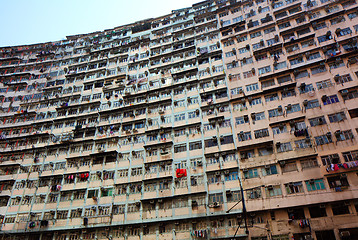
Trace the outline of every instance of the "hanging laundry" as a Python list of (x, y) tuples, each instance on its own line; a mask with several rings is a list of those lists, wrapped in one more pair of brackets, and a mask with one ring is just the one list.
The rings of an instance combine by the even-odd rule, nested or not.
[(179, 178), (186, 177), (187, 175), (187, 170), (185, 169), (177, 169), (176, 172), (176, 177)]
[(34, 228), (36, 225), (36, 223), (34, 222), (30, 222), (29, 225), (30, 228)]
[(339, 168), (338, 164), (334, 164), (333, 169), (333, 171), (338, 171), (339, 169)]

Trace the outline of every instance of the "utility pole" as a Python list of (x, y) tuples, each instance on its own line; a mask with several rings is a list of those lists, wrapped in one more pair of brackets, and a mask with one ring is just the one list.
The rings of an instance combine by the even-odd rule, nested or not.
[[(247, 220), (247, 212), (245, 200), (244, 191), (251, 190), (257, 188), (257, 187), (246, 189), (245, 190), (243, 189), (240, 177), (238, 177), (239, 184), (240, 188), (241, 199), (228, 210), (225, 212), (228, 213), (236, 206), (241, 202), (242, 202), (242, 211), (245, 224), (245, 233), (247, 234), (248, 240), (249, 238), (249, 232)], [(238, 227), (233, 237), (234, 240), (239, 229), (239, 227)], [(260, 187), (264, 187), (264, 185), (260, 185), (262, 186), (257, 186)], [(264, 229), (268, 231), (270, 230), (268, 229)], [(270, 237), (269, 239), (271, 240)]]

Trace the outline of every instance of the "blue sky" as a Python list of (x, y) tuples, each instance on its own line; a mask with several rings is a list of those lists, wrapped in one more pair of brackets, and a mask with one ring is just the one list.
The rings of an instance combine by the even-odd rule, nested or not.
[(88, 33), (107, 29), (149, 18), (156, 17), (170, 13), (173, 10), (191, 6), (193, 3), (200, 2), (200, 0), (182, 0), (178, 1), (172, 0), (131, 0), (127, 1), (121, 0), (61, 0), (57, 1), (53, 0), (0, 0), (1, 13), (0, 16), (0, 47), (7, 46), (21, 45), (60, 40), (69, 35)]

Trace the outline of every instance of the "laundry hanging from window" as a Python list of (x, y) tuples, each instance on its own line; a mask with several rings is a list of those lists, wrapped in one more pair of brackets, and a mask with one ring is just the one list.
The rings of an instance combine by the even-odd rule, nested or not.
[(186, 177), (187, 175), (187, 170), (185, 169), (177, 169), (176, 172), (176, 177), (179, 178)]

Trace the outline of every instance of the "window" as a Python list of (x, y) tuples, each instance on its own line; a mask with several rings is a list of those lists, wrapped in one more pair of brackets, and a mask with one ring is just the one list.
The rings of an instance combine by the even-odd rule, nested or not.
[(337, 60), (331, 63), (329, 63), (329, 66), (331, 70), (334, 69), (341, 68), (339, 67), (343, 67), (345, 66), (345, 62), (344, 64), (343, 60), (341, 60), (335, 59)]
[(260, 75), (271, 72), (271, 66), (265, 66), (267, 67), (259, 68), (258, 71), (259, 75)]
[(259, 88), (258, 83), (254, 83), (256, 84), (251, 84), (246, 86), (246, 90), (247, 92), (252, 91), (258, 90)]
[(269, 186), (268, 186), (265, 188), (266, 192), (266, 196), (268, 197), (281, 196), (282, 194), (281, 186), (279, 185), (271, 186), (273, 185)]
[(265, 129), (263, 129), (254, 131), (255, 137), (256, 139), (265, 137), (269, 136), (269, 132), (267, 128)]
[(278, 174), (277, 168), (276, 165), (268, 165), (263, 168), (262, 169), (262, 175), (264, 176)]
[(347, 178), (348, 177), (344, 174), (340, 174), (340, 175), (329, 177), (327, 177), (327, 180), (330, 188), (335, 188), (337, 192), (338, 191), (341, 191), (341, 188), (344, 187), (348, 187), (349, 185)]
[(221, 193), (218, 193), (214, 194), (210, 194), (209, 197), (209, 204), (213, 204), (215, 202), (220, 204), (223, 203), (223, 194)]
[(252, 106), (257, 105), (262, 103), (261, 98), (262, 97), (260, 97), (252, 99), (251, 104)]
[(253, 58), (251, 57), (247, 58), (242, 59), (244, 60), (240, 60), (241, 66), (245, 66), (246, 65), (254, 63), (253, 62)]
[(240, 94), (240, 92), (242, 89), (242, 87), (236, 87), (238, 88), (234, 88), (230, 90), (230, 92), (232, 96)]
[(333, 25), (338, 24), (338, 23), (345, 22), (346, 21), (344, 16), (342, 15), (339, 16), (330, 20), (332, 26)]
[(288, 132), (287, 127), (286, 125), (279, 125), (281, 126), (273, 127), (272, 130), (274, 135), (278, 135), (279, 134)]
[(316, 144), (317, 146), (331, 143), (332, 141), (332, 140), (329, 136), (325, 135), (320, 135), (322, 136), (316, 136), (315, 138)]
[(296, 171), (298, 171), (297, 165), (295, 161), (291, 162), (281, 161), (280, 164), (283, 174), (284, 173)]
[(330, 79), (326, 80), (320, 81), (316, 83), (317, 87), (318, 91), (319, 90), (333, 86), (333, 85)]
[(269, 102), (277, 100), (279, 100), (278, 94), (276, 93), (268, 95), (265, 96), (265, 102)]
[(358, 158), (358, 150), (354, 151), (346, 152), (344, 152), (342, 154), (345, 161), (346, 162), (356, 161)]
[(225, 177), (225, 181), (229, 181), (238, 180), (238, 172), (234, 171), (235, 172), (231, 172), (227, 175), (226, 173)]
[(294, 104), (292, 105), (290, 104), (286, 106), (286, 114), (288, 114), (296, 112), (301, 111), (300, 105), (298, 104)]
[(234, 54), (231, 50), (230, 52), (225, 53), (226, 57), (230, 57), (235, 55)]
[(258, 112), (260, 113), (256, 113), (255, 116), (255, 121), (264, 120), (265, 118), (265, 113), (263, 112)]
[(333, 214), (334, 215), (339, 215), (348, 214), (350, 213), (349, 208), (350, 203), (348, 202), (334, 202), (336, 203), (332, 203), (331, 206)]
[(302, 95), (302, 93), (306, 93), (309, 92), (314, 91), (313, 85), (311, 84), (306, 84), (308, 85), (304, 84), (301, 84), (299, 88), (299, 91)]
[(296, 79), (305, 78), (303, 77), (308, 77), (309, 75), (308, 71), (306, 70), (302, 70), (304, 71), (295, 72), (294, 70), (295, 77)]
[(333, 5), (335, 6), (327, 7), (326, 6), (325, 10), (327, 14), (332, 13), (333, 13), (339, 10), (339, 6), (337, 5)]
[(344, 83), (353, 81), (353, 80), (350, 75), (351, 74), (344, 74), (346, 75), (339, 76), (336, 82), (342, 84)]
[(305, 34), (310, 33), (310, 29), (308, 28), (304, 28), (304, 29), (297, 31), (297, 34), (300, 38), (300, 36)]
[(337, 139), (337, 141), (342, 141), (349, 140), (354, 138), (352, 131), (353, 130), (347, 130), (345, 131), (337, 131), (336, 130), (335, 135)]
[(287, 194), (291, 194), (300, 193), (304, 192), (303, 187), (303, 186), (302, 182), (295, 182), (291, 183), (285, 184), (285, 186)]
[(319, 58), (321, 58), (321, 56), (319, 52), (313, 52), (315, 53), (310, 53), (307, 57), (307, 61), (313, 60)]
[(181, 121), (185, 120), (185, 113), (180, 113), (182, 114), (176, 114), (174, 117), (174, 121)]
[(249, 29), (250, 28), (251, 28), (259, 25), (259, 21), (258, 20), (253, 22), (250, 20), (248, 24), (247, 24)]
[(312, 206), (308, 207), (308, 208), (311, 218), (327, 217), (325, 216), (327, 216), (326, 209), (325, 205), (319, 205), (315, 206)]
[(302, 169), (302, 170), (304, 169), (308, 169), (312, 168), (319, 167), (317, 159), (309, 159), (305, 160), (302, 160), (300, 161)]
[(65, 210), (59, 211), (58, 209), (57, 214), (57, 219), (67, 219), (68, 211), (69, 210)]
[(186, 144), (181, 144), (179, 145), (175, 145), (174, 148), (174, 152), (177, 153), (186, 151)]
[(243, 141), (251, 140), (252, 139), (251, 134), (251, 132), (240, 132), (238, 135), (238, 139), (240, 142)]
[(131, 171), (131, 176), (137, 176), (142, 175), (143, 170), (140, 166), (139, 168), (132, 168)]
[(235, 23), (243, 21), (243, 16), (240, 16), (232, 19), (233, 21), (233, 23)]
[(249, 122), (249, 120), (248, 116), (244, 117), (244, 116), (240, 117), (236, 117), (235, 119), (235, 122), (237, 125), (247, 123)]
[(88, 193), (87, 198), (98, 197), (98, 190), (97, 189), (95, 190), (88, 190)]
[(339, 31), (336, 30), (336, 33), (338, 37), (347, 35), (352, 33), (352, 30), (348, 27), (343, 29), (342, 29)]
[(319, 103), (318, 99), (313, 99), (315, 100), (311, 100), (307, 102), (307, 106), (304, 108), (308, 109), (312, 109), (315, 108), (320, 107), (320, 103)]
[[(327, 28), (327, 26), (325, 22), (320, 22), (322, 23), (318, 23), (314, 26), (313, 27), (314, 30), (316, 31), (322, 29)], [(322, 40), (325, 41), (325, 37), (324, 36), (320, 37), (324, 39)]]
[(297, 140), (295, 141), (295, 145), (296, 149), (303, 149), (311, 147), (311, 145), (310, 141), (308, 141), (305, 139), (300, 139), (302, 140)]
[(243, 72), (243, 77), (244, 79), (249, 78), (253, 76), (253, 72), (251, 71), (246, 71), (248, 72)]
[(261, 189), (259, 188), (253, 188), (255, 189), (247, 190), (246, 192), (248, 200), (249, 199), (256, 199), (261, 198)]
[(189, 150), (193, 150), (202, 149), (202, 142), (200, 141), (196, 141), (198, 142), (193, 142), (189, 143)]
[(319, 73), (326, 72), (327, 70), (325, 66), (326, 65), (322, 65), (317, 67), (311, 68), (311, 71), (312, 75), (318, 74)]
[(284, 61), (285, 62), (276, 63), (276, 65), (274, 67), (275, 70), (279, 70), (287, 67), (287, 63)]
[(291, 26), (290, 23), (291, 22), (286, 22), (284, 23), (278, 24), (278, 27), (280, 30)]
[(326, 166), (327, 165), (335, 164), (340, 163), (340, 159), (338, 154), (330, 154), (332, 155), (327, 155), (321, 156), (321, 158), (322, 164)]
[(274, 79), (270, 79), (272, 80), (262, 81), (261, 84), (262, 89), (276, 85), (275, 84), (275, 83)]
[(221, 145), (233, 143), (233, 136), (229, 135), (231, 136), (222, 136), (220, 137), (220, 141)]
[(285, 11), (275, 14), (275, 18), (278, 19), (282, 18), (286, 16), (287, 16), (287, 12)]
[(190, 111), (192, 112), (188, 112), (188, 118), (191, 119), (199, 117), (199, 115), (195, 112), (197, 111)]
[(295, 65), (303, 62), (303, 57), (297, 57), (292, 59), (291, 58), (290, 63), (291, 65)]
[(324, 99), (322, 99), (324, 105), (327, 105), (339, 102), (338, 96), (336, 95), (332, 95), (330, 96), (326, 96), (326, 98)]
[(307, 191), (311, 191), (324, 190), (325, 188), (324, 180), (322, 179), (310, 179), (312, 180), (305, 181), (307, 189)]
[(247, 52), (248, 52), (248, 50), (245, 46), (245, 48), (242, 48), (238, 49), (240, 55), (241, 54)]
[(244, 177), (247, 179), (259, 177), (258, 171), (259, 170), (255, 168), (253, 169), (245, 169), (243, 170), (244, 174)]
[(230, 22), (230, 20), (225, 20), (227, 21), (223, 21), (222, 24), (223, 28), (225, 26), (230, 25), (231, 20)]
[(251, 33), (250, 35), (251, 39), (262, 36), (262, 35), (261, 31), (257, 31), (259, 32)]
[(264, 34), (268, 34), (269, 33), (277, 31), (276, 30), (274, 26), (269, 28), (268, 28), (264, 30)]
[(282, 90), (282, 98), (293, 97), (291, 96), (296, 96), (296, 93), (294, 89), (286, 89), (285, 91), (285, 88), (283, 92)]
[(350, 13), (349, 12), (348, 17), (351, 21), (352, 19), (357, 17), (358, 15), (358, 13), (356, 12), (352, 12), (354, 13)]
[(268, 110), (269, 118), (280, 116), (281, 116), (283, 115), (282, 106), (281, 109), (276, 108), (278, 109), (276, 109)]
[[(358, 98), (358, 93), (357, 89), (351, 89), (353, 90), (341, 90), (341, 94), (344, 96), (342, 96), (345, 101), (348, 100), (356, 98)], [(345, 91), (345, 94), (347, 95), (343, 95), (343, 91)]]
[(309, 120), (311, 127), (318, 126), (318, 125), (322, 125), (326, 124), (326, 121), (324, 116), (320, 116), (318, 117), (309, 119)]

